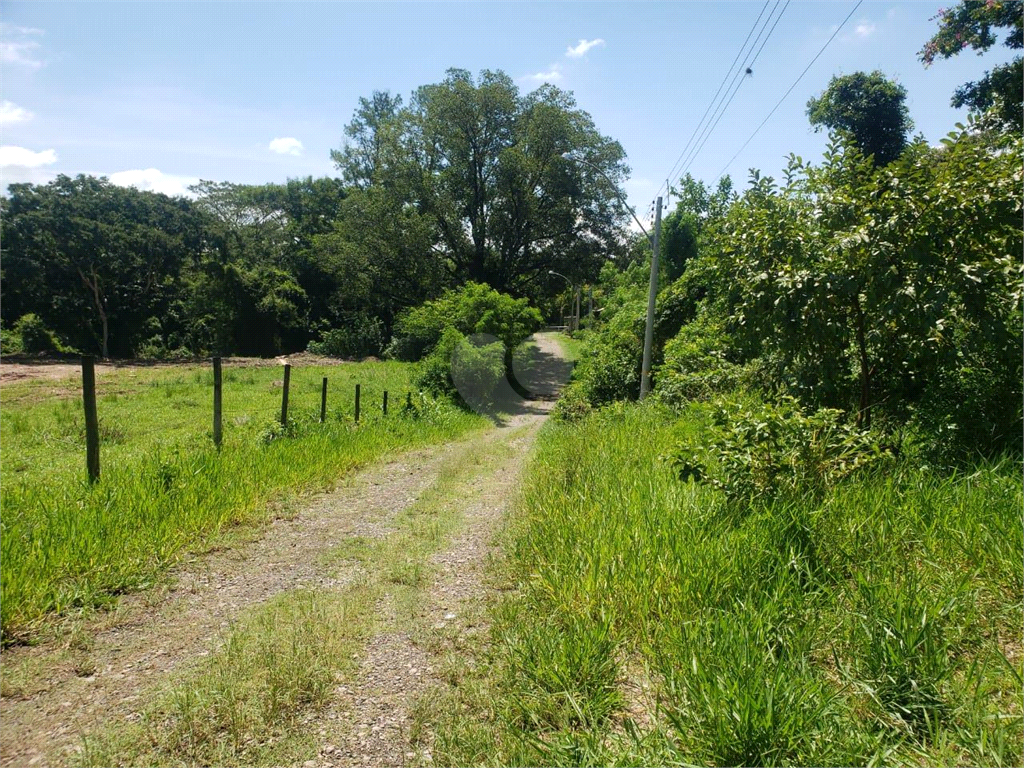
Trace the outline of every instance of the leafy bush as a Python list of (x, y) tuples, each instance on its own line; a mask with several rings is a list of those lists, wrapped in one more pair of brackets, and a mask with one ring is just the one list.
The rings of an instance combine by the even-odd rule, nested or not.
[(596, 406), (619, 400), (637, 399), (639, 393), (643, 346), (642, 337), (626, 331), (609, 333), (596, 337), (587, 355), (579, 362), (575, 374), (589, 402)]
[(21, 336), (9, 328), (5, 328), (0, 325), (0, 353), (5, 354), (18, 354), (23, 351), (21, 341)]
[(458, 331), (453, 328), (448, 328), (443, 333), (438, 343), (434, 346), (433, 351), (422, 360), (413, 382), (416, 387), (432, 394), (449, 396), (455, 393), (454, 384), (451, 378), (451, 366), (455, 348), (465, 337)]
[(389, 357), (409, 361), (420, 359), (440, 342), (445, 330), (451, 328), (466, 336), (477, 333), (491, 335), (499, 339), (508, 351), (513, 350), (531, 334), (542, 326), (543, 321), (538, 309), (529, 306), (527, 299), (515, 299), (484, 284), (470, 282), (458, 289), (446, 291), (440, 298), (405, 311), (396, 320), (393, 337), (387, 351)]
[(769, 499), (779, 495), (809, 493), (818, 496), (843, 479), (888, 455), (870, 434), (841, 421), (842, 412), (832, 409), (820, 409), (810, 414), (805, 413), (794, 398), (784, 397), (776, 404), (722, 400), (715, 405), (710, 433), (702, 438), (702, 444), (684, 443), (678, 448), (673, 460), (681, 479), (707, 483), (724, 491), (729, 498), (742, 500)]
[[(960, 352), (955, 361), (946, 365), (942, 375), (934, 376), (924, 388), (923, 394), (912, 410), (914, 424), (924, 453), (931, 461), (944, 465), (975, 461), (980, 457), (990, 458), (1006, 452), (1018, 457), (1024, 452), (1022, 444), (1022, 373), (1020, 340), (1015, 346), (957, 343)], [(1016, 323), (1019, 334), (1020, 322), (1018, 317)]]
[(683, 327), (665, 346), (663, 365), (658, 369), (656, 392), (663, 401), (674, 406), (695, 400), (704, 401), (733, 390), (740, 384), (744, 368), (728, 359), (729, 341), (721, 324), (706, 318), (702, 318)]
[(580, 382), (571, 382), (563, 391), (552, 412), (553, 417), (557, 420), (565, 422), (578, 422), (583, 420), (593, 409)]
[[(1002, 399), (1020, 401), (1021, 209), (1022, 141), (1016, 136), (993, 146), (972, 127), (959, 126), (937, 149), (917, 140), (895, 162), (879, 169), (852, 144), (833, 141), (820, 165), (812, 168), (793, 156), (782, 186), (754, 172), (751, 187), (733, 208), (722, 231), (718, 264), (722, 285), (728, 281), (729, 331), (751, 358), (772, 354), (781, 362), (776, 383), (807, 403), (858, 411), (859, 425), (869, 427), (876, 414), (891, 423), (902, 423), (916, 406), (928, 410), (928, 391), (957, 373), (965, 358), (981, 348), (991, 349), (984, 366), (998, 382), (1017, 382), (1001, 391)], [(963, 417), (937, 420), (963, 426)]]
[(310, 353), (327, 356), (352, 359), (380, 355), (384, 345), (384, 325), (380, 319), (364, 313), (353, 313), (344, 318), (340, 326), (323, 331), (319, 341), (311, 341), (307, 348)]
[(447, 328), (431, 353), (421, 362), (418, 374), (414, 380), (415, 385), (433, 394), (460, 398), (467, 405), (480, 407), (491, 404), (496, 388), (505, 375), (505, 351), (501, 342), (480, 343), (481, 339), (469, 339), (454, 328)]
[(461, 338), (455, 346), (451, 360), (451, 377), (457, 390), (467, 404), (481, 406), (491, 404), (499, 384), (505, 378), (505, 352), (503, 344), (499, 342), (486, 343), (480, 338)]
[[(14, 347), (10, 352), (39, 353), (51, 353), (68, 351), (55, 335), (46, 325), (42, 319), (31, 312), (23, 316), (14, 324), (11, 335)], [(8, 342), (8, 337), (3, 340)]]

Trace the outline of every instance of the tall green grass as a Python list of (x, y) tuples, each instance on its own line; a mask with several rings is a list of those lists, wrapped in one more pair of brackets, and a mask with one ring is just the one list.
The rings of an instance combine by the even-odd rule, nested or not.
[[(496, 670), (442, 696), (435, 760), (445, 763), (575, 764), (834, 765), (889, 763), (1004, 765), (1021, 763), (1020, 580), (1024, 550), (1021, 526), (1022, 491), (1019, 468), (1008, 463), (980, 466), (972, 474), (947, 475), (906, 464), (846, 481), (824, 494), (739, 505), (718, 490), (678, 479), (667, 457), (682, 437), (699, 437), (707, 422), (696, 406), (680, 419), (656, 407), (616, 406), (587, 417), (580, 425), (549, 424), (509, 531), (505, 575), (516, 589), (496, 612), (489, 661)], [(637, 669), (649, 676), (655, 704), (635, 698)]]
[[(448, 440), (485, 422), (444, 403), (415, 397), (414, 412), (404, 412), (404, 393), (410, 389), (410, 366), (396, 363), (365, 363), (323, 368), (297, 368), (292, 371), (288, 430), (280, 429), (281, 368), (226, 368), (224, 379), (224, 443), (219, 453), (212, 445), (212, 372), (201, 367), (119, 371), (98, 379), (102, 468), (101, 481), (90, 487), (84, 474), (84, 429), (76, 380), (4, 386), (0, 423), (4, 438), (0, 480), (2, 486), (0, 612), (4, 643), (26, 637), (47, 614), (75, 607), (102, 605), (118, 594), (146, 586), (184, 551), (201, 547), (206, 539), (228, 527), (267, 519), (267, 502), (287, 491), (328, 484), (354, 468), (412, 445)], [(321, 376), (330, 378), (328, 421), (318, 424)], [(355, 382), (362, 384), (362, 416), (358, 426), (351, 420)], [(383, 390), (391, 393), (391, 413), (384, 419), (379, 406)]]

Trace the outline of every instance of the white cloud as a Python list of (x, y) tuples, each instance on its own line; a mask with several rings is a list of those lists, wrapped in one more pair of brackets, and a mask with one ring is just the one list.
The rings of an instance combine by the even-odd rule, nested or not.
[(200, 178), (167, 174), (155, 168), (149, 168), (116, 172), (108, 176), (110, 182), (118, 186), (127, 187), (134, 187), (140, 190), (157, 192), (171, 196), (183, 196), (190, 197), (194, 194), (188, 190), (188, 186), (199, 183)]
[(38, 185), (44, 185), (55, 179), (57, 174), (45, 168), (29, 168), (22, 166), (11, 166), (0, 169), (0, 195), (7, 195), (9, 185), (23, 183)]
[(52, 149), (37, 152), (21, 147), (8, 145), (0, 147), (0, 189), (5, 194), (9, 184), (20, 183), (43, 184), (53, 179), (55, 174), (44, 167), (50, 165), (57, 161), (56, 151)]
[(554, 82), (563, 78), (558, 66), (554, 65), (548, 72), (540, 72), (526, 76), (524, 79), (531, 80), (537, 82)]
[(51, 149), (37, 152), (21, 147), (7, 145), (9, 146), (0, 146), (0, 168), (16, 167), (27, 168), (34, 168), (55, 163), (58, 159), (55, 150)]
[(19, 65), (32, 69), (37, 69), (43, 66), (43, 62), (37, 58), (34, 53), (40, 46), (32, 37), (41, 36), (44, 32), (39, 29), (14, 26), (3, 24), (0, 29), (0, 62)]
[(0, 61), (25, 66), (31, 69), (37, 69), (42, 66), (42, 62), (32, 57), (31, 53), (34, 49), (39, 47), (38, 43), (30, 42), (14, 43), (5, 41), (0, 43)]
[(593, 40), (580, 39), (578, 44), (574, 47), (569, 47), (566, 52), (566, 56), (570, 58), (578, 58), (582, 57), (592, 48), (598, 46), (603, 46), (606, 42), (602, 39), (598, 38)]
[(0, 103), (0, 125), (4, 125), (27, 121), (33, 117), (33, 113), (9, 101), (5, 100)]
[(858, 38), (865, 39), (871, 35), (872, 35), (876, 28), (874, 24), (867, 20), (861, 20), (854, 29), (854, 33)]
[(301, 155), (303, 148), (302, 142), (293, 137), (286, 137), (282, 138), (276, 138), (271, 141), (268, 148), (272, 151), (279, 154), (288, 154), (296, 156)]

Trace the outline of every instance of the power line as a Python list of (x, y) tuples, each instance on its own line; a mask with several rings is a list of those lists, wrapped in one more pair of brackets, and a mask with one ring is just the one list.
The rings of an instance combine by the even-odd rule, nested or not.
[[(752, 68), (761, 52), (764, 48), (789, 5), (788, 0), (775, 20), (754, 57), (745, 61), (737, 71), (733, 80), (735, 84), (728, 99), (717, 113), (717, 117), (704, 134), (700, 143), (696, 146), (679, 174), (681, 177), (690, 168), (722, 119), (744, 81), (742, 78), (737, 81), (743, 71)], [(769, 17), (769, 21), (780, 1), (777, 1)], [(756, 46), (761, 34), (754, 43)], [(766, 20), (765, 28), (768, 22)]]
[[(771, 0), (765, 0), (764, 5), (732, 62), (726, 71), (720, 84), (712, 99), (694, 130), (687, 141), (682, 151), (667, 175), (666, 184), (672, 176), (690, 147), (695, 137), (703, 124), (705, 119), (717, 100), (725, 84), (748, 43)], [(659, 186), (658, 193), (662, 190)]]
[(712, 186), (718, 182), (729, 167), (739, 156), (782, 104), (800, 81), (822, 54), (861, 5), (864, 0), (859, 0), (847, 16), (840, 24), (831, 36), (822, 47), (760, 124), (736, 153), (721, 170)]

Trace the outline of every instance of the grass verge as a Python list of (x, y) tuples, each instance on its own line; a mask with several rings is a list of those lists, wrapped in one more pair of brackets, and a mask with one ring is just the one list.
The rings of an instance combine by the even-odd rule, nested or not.
[(979, 466), (971, 474), (949, 475), (907, 465), (849, 480), (820, 497), (791, 497), (745, 505), (728, 502), (719, 490), (680, 481), (665, 457), (683, 436), (700, 436), (706, 414), (696, 406), (681, 418), (650, 406), (616, 406), (587, 417), (580, 425), (548, 424), (507, 539), (508, 557), (495, 577), (506, 584), (509, 596), (492, 609), (492, 634), (453, 670), (450, 684), (426, 699), (421, 712), (434, 736), (433, 757), (438, 764), (546, 764), (848, 765), (880, 763), (1014, 765), (1022, 759), (1020, 596), (1022, 494), (1019, 473), (1010, 463)]

